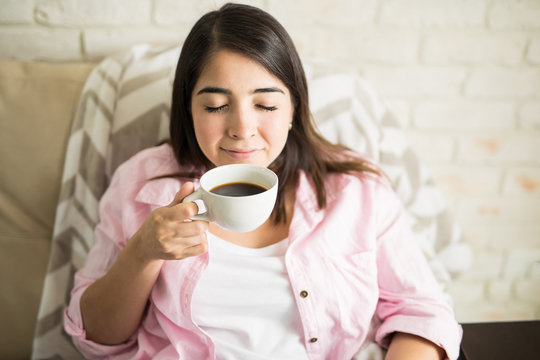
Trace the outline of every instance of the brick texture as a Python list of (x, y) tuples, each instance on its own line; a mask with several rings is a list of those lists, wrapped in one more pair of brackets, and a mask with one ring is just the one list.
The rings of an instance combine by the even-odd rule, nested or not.
[(381, 94), (387, 96), (393, 96), (421, 98), (423, 99), (436, 97), (443, 98), (457, 96), (466, 78), (466, 71), (462, 69), (453, 67), (431, 67), (412, 65), (414, 66), (383, 67), (381, 66), (370, 66), (365, 68), (363, 74), (366, 79), (375, 84)]
[(520, 1), (504, 0), (496, 0), (493, 4), (492, 8), (488, 15), (489, 21), (489, 25), (495, 28), (514, 29), (540, 29), (540, 3), (536, 0), (524, 0)]
[(540, 68), (512, 68), (489, 67), (480, 69), (473, 69), (465, 88), (465, 94), (470, 97), (493, 99), (524, 99), (536, 97), (540, 92)]
[[(261, 7), (275, 16), (291, 34), (302, 56), (331, 60), (353, 69), (366, 78), (389, 105), (403, 127), (413, 148), (428, 167), (447, 198), (465, 239), (475, 249), (473, 268), (452, 283), (456, 313), (460, 321), (490, 321), (540, 318), (540, 116), (540, 0), (460, 0), (444, 1), (422, 0), (297, 0), (245, 0), (241, 2)], [(205, 12), (223, 4), (226, 0), (181, 1), (177, 0), (0, 0), (0, 58), (51, 61), (98, 61), (105, 56), (137, 43), (150, 42), (177, 44), (182, 42), (195, 20)]]
[(33, 22), (33, 16), (34, 0), (0, 0), (0, 23), (5, 24), (29, 24)]
[(12, 27), (0, 30), (0, 47), (2, 55), (6, 58), (28, 58), (38, 60), (51, 60), (55, 61), (62, 60), (75, 60), (80, 59), (81, 54), (80, 31), (75, 29), (57, 29), (25, 27)]
[(527, 53), (526, 60), (533, 64), (538, 65), (540, 65), (540, 37), (536, 37), (531, 40)]
[(98, 60), (109, 54), (123, 51), (134, 45), (147, 42), (150, 43), (161, 43), (168, 44), (172, 43), (181, 44), (187, 35), (187, 32), (185, 33), (168, 29), (149, 27), (139, 27), (135, 30), (128, 30), (124, 28), (116, 29), (88, 29), (83, 32), (82, 41), (86, 58), (92, 60)]
[(68, 26), (107, 25), (132, 25), (149, 23), (151, 18), (151, 0), (117, 0), (113, 1), (107, 0), (43, 0), (41, 1), (36, 1), (35, 12), (37, 21), (47, 25)]
[(389, 0), (385, 1), (381, 1), (381, 11), (380, 20), (383, 25), (396, 25), (406, 27), (416, 26), (417, 27), (460, 27), (480, 26), (483, 24), (488, 1), (482, 0), (472, 1), (462, 0), (450, 1), (414, 0), (405, 1), (397, 0)]
[(450, 129), (468, 130), (483, 129), (514, 129), (516, 121), (516, 106), (513, 102), (493, 101), (435, 101), (431, 102), (422, 102), (417, 106), (413, 116), (413, 124), (420, 129), (439, 129), (443, 130)]
[(519, 117), (520, 125), (524, 128), (534, 130), (540, 130), (540, 99), (537, 101), (533, 101), (525, 103), (521, 108), (519, 113)]
[(507, 33), (506, 31), (470, 30), (447, 31), (434, 31), (427, 36), (424, 43), (423, 54), (423, 59), (426, 63), (443, 64), (447, 63), (462, 64), (490, 64), (519, 65), (523, 60), (523, 52), (527, 44), (528, 38), (527, 33)]

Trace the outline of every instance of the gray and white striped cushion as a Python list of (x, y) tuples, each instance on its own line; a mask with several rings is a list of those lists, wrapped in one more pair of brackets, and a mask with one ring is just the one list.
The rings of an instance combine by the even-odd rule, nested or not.
[[(152, 146), (167, 138), (172, 84), (179, 49), (140, 45), (125, 53), (104, 59), (91, 73), (82, 92), (68, 145), (52, 243), (52, 248), (41, 302), (33, 347), (32, 359), (73, 359), (82, 358), (63, 329), (63, 312), (69, 300), (74, 272), (82, 266), (93, 241), (93, 229), (98, 220), (98, 203), (116, 167), (141, 149)], [(447, 254), (461, 254), (457, 258), (466, 259), (469, 250), (459, 237), (440, 192), (433, 184), (429, 173), (413, 153), (395, 119), (368, 83), (350, 73), (317, 61), (306, 60), (305, 65), (310, 88), (310, 99), (314, 116), (322, 133), (331, 141), (341, 143), (379, 162), (395, 185), (395, 189), (406, 206), (413, 230), (441, 285), (445, 288), (450, 280), (449, 268), (456, 274), (464, 270), (467, 264), (456, 261)], [(362, 358), (381, 358), (380, 352), (367, 350)]]

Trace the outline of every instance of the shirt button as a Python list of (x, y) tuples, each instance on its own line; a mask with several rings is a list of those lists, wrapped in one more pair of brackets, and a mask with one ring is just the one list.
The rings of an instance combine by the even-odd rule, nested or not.
[(308, 296), (308, 292), (304, 290), (303, 289), (300, 293), (300, 295), (302, 298), (306, 298)]
[(314, 343), (318, 341), (318, 338), (314, 337), (315, 338), (311, 338), (310, 341), (312, 343)]

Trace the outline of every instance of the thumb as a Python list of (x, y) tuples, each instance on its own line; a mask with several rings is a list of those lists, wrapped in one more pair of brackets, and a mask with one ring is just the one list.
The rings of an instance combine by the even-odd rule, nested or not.
[(169, 205), (169, 207), (171, 207), (181, 203), (184, 198), (190, 194), (194, 192), (194, 184), (191, 182), (185, 182), (187, 183), (183, 184), (179, 191), (176, 194), (173, 200)]

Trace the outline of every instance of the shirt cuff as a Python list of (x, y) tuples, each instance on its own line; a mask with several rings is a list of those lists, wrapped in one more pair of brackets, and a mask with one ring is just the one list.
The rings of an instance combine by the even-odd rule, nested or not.
[(64, 329), (72, 338), (73, 343), (80, 352), (88, 359), (101, 359), (108, 356), (115, 356), (128, 353), (135, 345), (137, 336), (136, 333), (130, 337), (128, 341), (124, 343), (116, 345), (103, 345), (87, 339), (82, 319), (80, 308), (80, 301), (83, 291), (73, 292), (69, 307), (65, 310), (64, 317)]
[(461, 340), (463, 331), (461, 326), (454, 320), (450, 321), (443, 321), (434, 318), (428, 319), (411, 316), (397, 315), (388, 318), (382, 323), (376, 333), (375, 340), (380, 346), (387, 348), (389, 344), (390, 335), (396, 332), (400, 332), (415, 335), (426, 339), (445, 350), (446, 354), (446, 359), (455, 360), (459, 357)]

